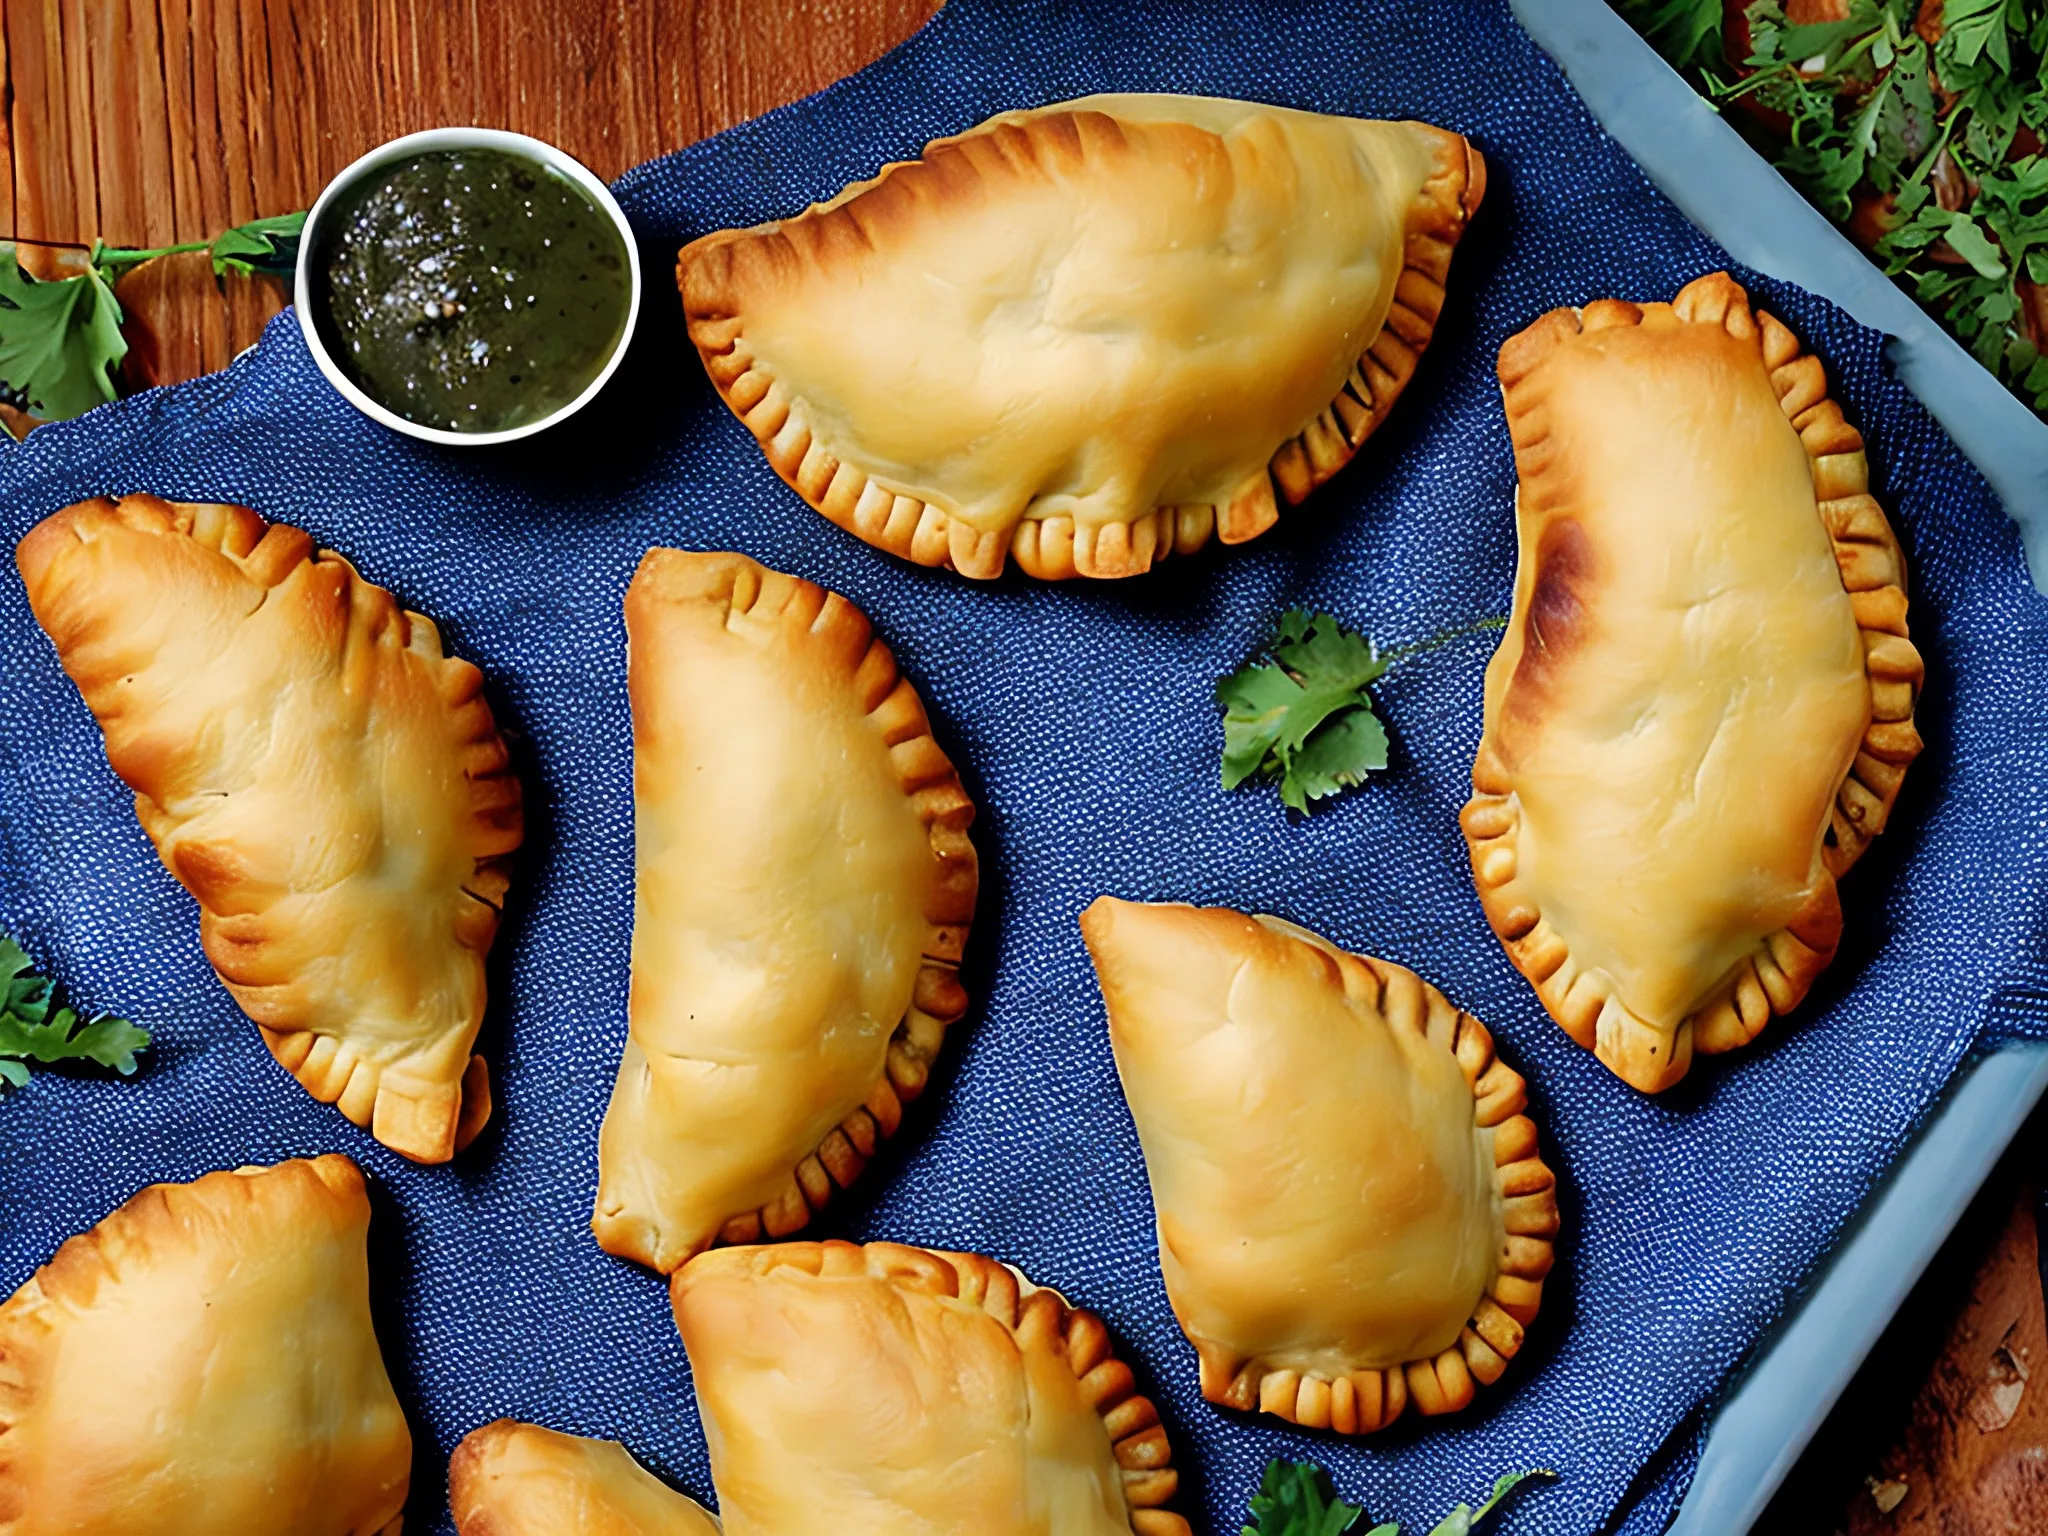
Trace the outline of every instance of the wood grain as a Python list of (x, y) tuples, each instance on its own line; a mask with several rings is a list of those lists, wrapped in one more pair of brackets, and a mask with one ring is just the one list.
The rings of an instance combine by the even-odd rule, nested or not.
[(2031, 1119), (1886, 1331), (1750, 1536), (2039, 1536), (2048, 1530), (2048, 1309), (2044, 1309), (2038, 1220), (2048, 1168), (2048, 1105)]
[(1990, 1259), (1979, 1271), (1944, 1340), (1938, 1360), (1915, 1394), (1907, 1426), (1882, 1452), (1860, 1495), (1851, 1498), (1842, 1523), (1847, 1536), (1945, 1536), (1957, 1532), (2035, 1536), (2048, 1529), (2048, 1383), (2038, 1376), (2048, 1368), (2048, 1319), (2044, 1314), (2036, 1218), (2039, 1196), (2031, 1182), (2019, 1181)]
[[(422, 128), (466, 123), (515, 129), (560, 145), (609, 180), (631, 166), (819, 89), (877, 57), (919, 27), (937, 7), (923, 0), (0, 0), (0, 80), (9, 109), (0, 125), (0, 231), (25, 239), (149, 247), (207, 238), (245, 219), (306, 208), (333, 173), (378, 143)], [(224, 366), (286, 301), (276, 284), (233, 280), (217, 285), (202, 254), (147, 264), (118, 289), (131, 320), (130, 385), (167, 382)], [(60, 252), (23, 253), (32, 270), (59, 270)]]

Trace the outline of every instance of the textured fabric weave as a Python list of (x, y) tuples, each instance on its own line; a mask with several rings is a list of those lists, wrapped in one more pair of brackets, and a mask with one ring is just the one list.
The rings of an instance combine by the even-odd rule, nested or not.
[[(1660, 299), (1725, 259), (1642, 179), (1495, 1), (1083, 5), (958, 0), (903, 50), (820, 96), (635, 171), (619, 184), (651, 276), (635, 352), (600, 404), (563, 429), (499, 450), (450, 451), (399, 439), (359, 417), (319, 378), (288, 315), (227, 373), (129, 400), (0, 452), (0, 540), (81, 496), (134, 491), (244, 503), (304, 527), (439, 624), (452, 650), (482, 665), (526, 783), (531, 830), (493, 962), (494, 1127), (450, 1168), (411, 1167), (305, 1095), (273, 1062), (201, 957), (194, 904), (159, 865), (10, 569), (0, 584), (0, 918), (88, 1007), (131, 1014), (158, 1034), (136, 1081), (46, 1075), (0, 1102), (0, 1294), (143, 1183), (324, 1150), (348, 1151), (374, 1176), (378, 1321), (419, 1445), (409, 1530), (445, 1530), (444, 1458), (463, 1432), (502, 1414), (616, 1439), (696, 1495), (710, 1487), (685, 1361), (658, 1278), (601, 1254), (588, 1235), (598, 1128), (625, 1033), (633, 828), (620, 595), (648, 545), (737, 549), (840, 590), (865, 608), (919, 686), (980, 807), (983, 902), (965, 973), (976, 1001), (894, 1147), (814, 1230), (991, 1252), (1103, 1314), (1163, 1406), (1197, 1527), (1233, 1536), (1262, 1462), (1275, 1453), (1323, 1459), (1347, 1494), (1417, 1533), (1503, 1470), (1543, 1464), (1561, 1477), (1516, 1499), (1502, 1532), (1655, 1531), (1690, 1474), (1700, 1406), (1784, 1306), (1985, 1027), (2040, 1033), (2048, 775), (2037, 728), (2048, 701), (2048, 612), (2026, 582), (2017, 537), (1979, 479), (1887, 372), (1878, 339), (1806, 295), (1752, 285), (1826, 359), (1913, 563), (1912, 625), (1930, 666), (1919, 759), (1890, 830), (1845, 885), (1850, 928), (1838, 961), (1798, 1016), (1654, 1102), (1625, 1087), (1550, 1023), (1483, 923), (1456, 823), (1478, 737), (1485, 637), (1406, 661), (1377, 690), (1395, 744), (1388, 773), (1306, 821), (1288, 816), (1270, 788), (1222, 792), (1213, 688), (1295, 603), (1326, 608), (1391, 646), (1506, 612), (1514, 562), (1511, 457), (1491, 365), (1500, 342), (1546, 309), (1608, 294)], [(804, 508), (714, 397), (685, 339), (668, 274), (677, 243), (713, 228), (784, 215), (993, 112), (1107, 89), (1201, 91), (1359, 115), (1422, 118), (1472, 135), (1492, 170), (1486, 206), (1456, 259), (1443, 326), (1406, 398), (1353, 466), (1254, 545), (1209, 551), (1127, 584), (978, 585), (881, 556)], [(1268, 910), (1420, 971), (1488, 1023), (1530, 1085), (1567, 1220), (1559, 1265), (1523, 1357), (1469, 1412), (1353, 1444), (1206, 1407), (1159, 1281), (1144, 1174), (1075, 916), (1099, 892)]]

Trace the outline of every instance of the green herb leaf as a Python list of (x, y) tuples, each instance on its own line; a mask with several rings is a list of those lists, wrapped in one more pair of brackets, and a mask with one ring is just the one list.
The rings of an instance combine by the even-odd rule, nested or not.
[(2010, 70), (2011, 64), (2008, 42), (2007, 0), (1944, 0), (1941, 51), (1957, 64), (1965, 66), (1973, 65), (1987, 53), (2000, 70)]
[(265, 276), (289, 283), (294, 277), (306, 212), (301, 212), (259, 219), (225, 231), (212, 242), (210, 252), (214, 270), (218, 275), (233, 272), (248, 276)]
[(1434, 1528), (1429, 1536), (1469, 1536), (1475, 1526), (1494, 1510), (1513, 1489), (1530, 1477), (1555, 1477), (1555, 1473), (1546, 1469), (1507, 1474), (1497, 1479), (1489, 1498), (1475, 1510), (1463, 1503), (1456, 1506), (1449, 1515)]
[(1945, 237), (1949, 245), (1983, 277), (1997, 279), (2006, 275), (2006, 268), (1998, 246), (1983, 231), (1967, 212), (1958, 211), (1949, 214)]
[(82, 1024), (71, 1008), (54, 1008), (54, 983), (31, 972), (29, 958), (12, 939), (0, 934), (0, 1078), (15, 1089), (27, 1085), (31, 1074), (25, 1063), (90, 1062), (127, 1076), (135, 1073), (137, 1054), (151, 1043), (149, 1033), (120, 1018), (104, 1016)]
[(1671, 62), (1680, 66), (1719, 62), (1722, 48), (1723, 0), (1618, 0), (1617, 7)]
[(1283, 778), (1282, 799), (1294, 809), (1306, 813), (1309, 800), (1323, 799), (1363, 783), (1369, 773), (1386, 769), (1389, 740), (1383, 725), (1369, 707), (1347, 710), (1309, 737), (1292, 760), (1292, 771)]
[(69, 278), (39, 281), (21, 269), (12, 243), (0, 244), (0, 381), (24, 410), (44, 420), (66, 420), (117, 398), (114, 371), (128, 350), (120, 329), (122, 311), (107, 280), (97, 268)]
[(1331, 615), (1294, 610), (1284, 615), (1266, 653), (1217, 685), (1216, 698), (1224, 710), (1223, 786), (1233, 789), (1255, 775), (1278, 778), (1284, 803), (1305, 813), (1311, 800), (1326, 798), (1363, 781), (1368, 772), (1385, 767), (1387, 740), (1365, 689), (1392, 664), (1368, 639), (1345, 629)]
[(1267, 1464), (1260, 1492), (1250, 1500), (1251, 1523), (1242, 1527), (1241, 1536), (1337, 1536), (1350, 1530), (1365, 1512), (1336, 1498), (1322, 1469), (1313, 1464), (1274, 1459)]
[(1388, 737), (1366, 690), (1394, 664), (1456, 640), (1505, 627), (1506, 619), (1494, 618), (1443, 632), (1421, 642), (1387, 652), (1327, 614), (1296, 610), (1284, 612), (1265, 651), (1216, 686), (1215, 697), (1224, 710), (1223, 787), (1233, 789), (1255, 776), (1277, 779), (1284, 804), (1306, 814), (1312, 803), (1356, 786), (1387, 765)]
[[(1252, 1523), (1242, 1527), (1241, 1536), (1336, 1536), (1350, 1531), (1365, 1511), (1337, 1499), (1325, 1472), (1314, 1464), (1275, 1459), (1268, 1463), (1259, 1493), (1250, 1500)], [(1531, 1477), (1553, 1477), (1557, 1474), (1545, 1469), (1505, 1475), (1496, 1481), (1490, 1497), (1476, 1509), (1462, 1502), (1430, 1532), (1430, 1536), (1468, 1536), (1516, 1487)], [(1400, 1536), (1399, 1524), (1391, 1522), (1374, 1526), (1362, 1536)]]

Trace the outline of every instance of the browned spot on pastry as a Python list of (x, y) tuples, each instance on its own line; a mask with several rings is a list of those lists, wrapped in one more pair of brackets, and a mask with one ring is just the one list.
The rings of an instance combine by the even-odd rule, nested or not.
[[(1740, 285), (1723, 272), (1690, 283), (1668, 304), (1591, 299), (1580, 314), (1555, 310), (1502, 345), (1499, 370), (1520, 483), (1517, 520), (1525, 540), (1518, 655), (1509, 644), (1501, 664), (1514, 666), (1504, 689), (1488, 698), (1486, 727), (1474, 765), (1474, 794), (1461, 817), (1482, 905), (1512, 960), (1567, 1032), (1635, 1086), (1655, 1093), (1684, 1075), (1692, 1052), (1717, 1053), (1747, 1044), (1767, 1023), (1797, 1007), (1840, 943), (1844, 918), (1835, 885), (1882, 830), (1921, 740), (1911, 720), (1926, 673), (1909, 631), (1905, 560), (1880, 504), (1871, 494), (1864, 439), (1827, 392), (1827, 370), (1783, 323), (1752, 306)], [(1673, 1033), (1644, 1032), (1608, 977), (1573, 960), (1567, 939), (1543, 912), (1516, 854), (1524, 830), (1517, 778), (1517, 735), (1539, 728), (1566, 655), (1589, 639), (1590, 611), (1605, 595), (1564, 518), (1585, 504), (1565, 444), (1553, 438), (1555, 396), (1571, 387), (1541, 368), (1553, 350), (1600, 345), (1579, 334), (1639, 325), (1649, 352), (1685, 347), (1735, 370), (1759, 369), (1809, 461), (1813, 497), (1863, 644), (1870, 707), (1861, 741), (1820, 831), (1820, 866), (1797, 912), (1733, 963)]]
[(1578, 521), (1564, 517), (1550, 522), (1541, 536), (1536, 554), (1536, 572), (1524, 627), (1524, 647), (1506, 698), (1508, 710), (1518, 713), (1539, 708), (1562, 665), (1579, 649), (1591, 628), (1587, 599), (1596, 578), (1596, 562), (1589, 540)]

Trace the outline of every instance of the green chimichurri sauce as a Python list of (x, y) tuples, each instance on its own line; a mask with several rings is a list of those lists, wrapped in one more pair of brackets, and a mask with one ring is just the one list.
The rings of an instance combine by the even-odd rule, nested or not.
[(329, 354), (358, 387), (389, 410), (421, 425), (462, 432), (503, 431), (539, 420), (576, 398), (607, 364), (630, 318), (631, 280), (626, 248), (611, 218), (575, 184), (534, 160), (492, 149), (426, 152), (385, 168), (354, 189), (314, 262), (314, 319)]

